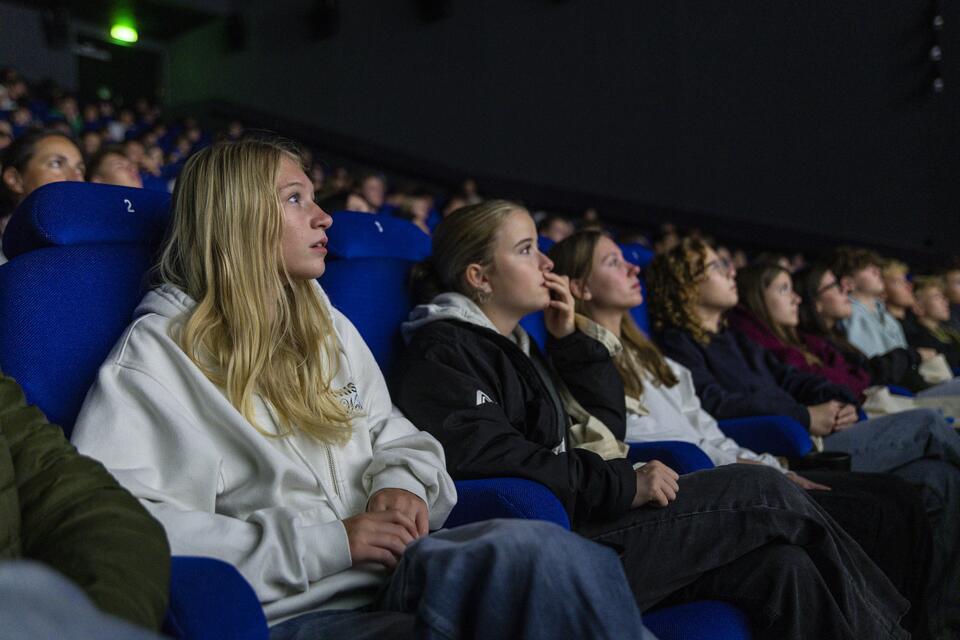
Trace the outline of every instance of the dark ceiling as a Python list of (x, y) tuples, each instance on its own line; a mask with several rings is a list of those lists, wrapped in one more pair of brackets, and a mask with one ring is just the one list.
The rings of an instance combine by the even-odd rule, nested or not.
[(91, 24), (109, 26), (120, 12), (132, 16), (141, 37), (157, 40), (171, 40), (187, 32), (224, 16), (225, 12), (220, 8), (224, 3), (205, 3), (204, 10), (159, 0), (21, 0), (18, 3), (37, 9), (42, 9), (66, 11), (71, 19)]

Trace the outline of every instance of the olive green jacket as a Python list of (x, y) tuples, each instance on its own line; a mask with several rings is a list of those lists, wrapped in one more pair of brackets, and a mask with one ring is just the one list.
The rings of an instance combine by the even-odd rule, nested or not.
[(27, 404), (20, 388), (13, 379), (0, 373), (0, 560), (25, 557), (44, 563), (78, 584), (100, 609), (147, 628), (159, 628), (166, 608), (169, 584), (170, 552), (164, 531), (131, 494), (121, 487), (100, 463), (79, 454), (56, 425), (50, 424), (39, 409)]

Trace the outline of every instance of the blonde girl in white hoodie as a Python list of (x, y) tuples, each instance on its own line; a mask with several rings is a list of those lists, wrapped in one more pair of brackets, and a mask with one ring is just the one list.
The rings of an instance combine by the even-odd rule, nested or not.
[(353, 325), (331, 305), (315, 279), (324, 273), (329, 216), (313, 201), (313, 188), (292, 145), (270, 138), (209, 147), (188, 160), (175, 188), (171, 225), (156, 273), (159, 286), (147, 293), (128, 327), (102, 367), (78, 419), (73, 438), (80, 451), (99, 459), (164, 524), (174, 554), (212, 556), (233, 563), (257, 591), (275, 638), (458, 637), (647, 637), (615, 554), (553, 525), (529, 521), (492, 521), (429, 534), (440, 528), (456, 501), (455, 487), (445, 470), (443, 450), (433, 437), (417, 429), (393, 407), (377, 364)]

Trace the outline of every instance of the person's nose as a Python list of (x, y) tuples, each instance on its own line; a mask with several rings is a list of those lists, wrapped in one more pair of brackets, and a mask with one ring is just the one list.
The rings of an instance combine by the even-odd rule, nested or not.
[(632, 263), (627, 262), (628, 275), (631, 277), (638, 277), (641, 271), (640, 267)]
[(554, 264), (550, 258), (542, 252), (538, 251), (538, 253), (540, 260), (540, 267), (541, 271), (546, 272), (551, 272), (554, 266)]
[(332, 217), (317, 204), (313, 202), (314, 214), (311, 220), (311, 227), (316, 228), (329, 229), (332, 225), (333, 221)]

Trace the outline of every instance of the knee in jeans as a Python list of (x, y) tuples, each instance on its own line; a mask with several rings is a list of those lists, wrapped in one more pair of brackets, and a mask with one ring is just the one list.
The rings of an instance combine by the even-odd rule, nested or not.
[(771, 579), (779, 583), (795, 584), (801, 587), (819, 575), (816, 566), (808, 554), (802, 547), (788, 544), (769, 545), (757, 561), (757, 572), (763, 571), (767, 572)]
[(510, 548), (520, 557), (526, 558), (532, 562), (564, 563), (574, 557), (579, 562), (593, 562), (599, 553), (609, 553), (613, 557), (613, 553), (607, 549), (559, 526), (548, 522), (533, 520), (504, 520), (498, 533), (510, 540)]

